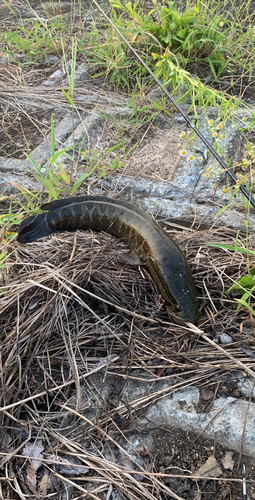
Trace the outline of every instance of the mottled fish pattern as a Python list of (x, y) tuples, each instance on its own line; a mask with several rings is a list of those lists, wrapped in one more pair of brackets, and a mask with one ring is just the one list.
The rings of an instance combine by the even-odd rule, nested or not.
[(186, 259), (180, 248), (174, 241), (149, 214), (132, 204), (124, 201), (115, 200), (99, 196), (81, 196), (66, 199), (56, 200), (41, 206), (42, 210), (48, 210), (48, 212), (26, 218), (22, 222), (19, 227), (17, 240), (21, 243), (31, 242), (54, 232), (59, 231), (82, 229), (89, 229), (99, 231), (104, 231), (121, 239), (136, 253), (140, 260), (146, 264), (152, 277), (156, 283), (170, 313), (176, 318), (186, 322), (198, 322), (199, 314), (193, 279)]

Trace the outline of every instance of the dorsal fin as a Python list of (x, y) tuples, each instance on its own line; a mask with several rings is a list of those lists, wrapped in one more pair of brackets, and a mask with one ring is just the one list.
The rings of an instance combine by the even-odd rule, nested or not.
[(144, 217), (151, 222), (158, 226), (157, 222), (154, 219), (151, 215), (141, 209), (136, 205), (122, 200), (110, 198), (104, 196), (94, 195), (96, 196), (90, 195), (83, 195), (81, 196), (73, 197), (55, 200), (41, 205), (40, 208), (43, 210), (47, 210), (52, 211), (74, 203), (78, 203), (87, 201), (91, 201), (109, 203), (125, 207), (140, 215)]

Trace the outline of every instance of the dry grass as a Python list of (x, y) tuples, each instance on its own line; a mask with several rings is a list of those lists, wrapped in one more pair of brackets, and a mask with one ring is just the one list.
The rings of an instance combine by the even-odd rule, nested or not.
[[(47, 108), (51, 107), (54, 108), (71, 109), (70, 104), (64, 95), (62, 89), (68, 92), (69, 86), (64, 60), (60, 58), (57, 65), (63, 72), (62, 82), (58, 85), (44, 85), (43, 83), (53, 74), (56, 69), (55, 64), (41, 69), (34, 69), (28, 70), (11, 63), (9, 63), (7, 68), (0, 68), (0, 80), (1, 102), (7, 106), (19, 109), (19, 101), (24, 105), (27, 99), (27, 105), (37, 105), (41, 104)], [(128, 105), (128, 97), (120, 88), (114, 93), (111, 85), (107, 82), (106, 78), (101, 78), (95, 82), (91, 79), (87, 82), (76, 82), (75, 87), (75, 92), (72, 97), (76, 110), (82, 110), (93, 109), (101, 99), (105, 106), (112, 105), (117, 98), (119, 105), (125, 107)], [(77, 61), (77, 67), (80, 62)]]
[[(133, 460), (118, 442), (116, 435), (123, 435), (128, 442), (128, 432), (120, 430), (115, 417), (115, 408), (104, 395), (108, 377), (114, 377), (116, 385), (125, 380), (169, 380), (168, 389), (158, 390), (154, 383), (148, 394), (134, 397), (128, 406), (123, 403), (118, 409), (118, 417), (131, 419), (132, 428), (147, 406), (175, 390), (195, 384), (199, 386), (208, 385), (225, 373), (243, 367), (250, 373), (254, 361), (239, 349), (247, 342), (254, 348), (254, 336), (242, 333), (242, 327), (250, 322), (246, 312), (236, 313), (234, 304), (223, 292), (248, 268), (245, 255), (204, 246), (204, 242), (234, 243), (235, 231), (215, 228), (207, 231), (173, 233), (187, 254), (196, 282), (201, 310), (201, 328), (211, 339), (224, 332), (231, 334), (234, 343), (218, 348), (216, 344), (209, 345), (206, 338), (193, 333), (192, 329), (172, 323), (168, 318), (156, 289), (145, 268), (126, 265), (123, 261), (124, 244), (107, 235), (87, 232), (64, 233), (27, 245), (18, 245), (14, 240), (8, 244), (7, 251), (15, 250), (2, 270), (0, 311), (1, 353), (1, 420), (2, 498), (12, 498), (13, 491), (17, 491), (20, 497), (47, 498), (59, 498), (57, 491), (70, 486), (76, 498), (109, 498), (113, 487), (131, 498), (157, 499), (159, 494), (179, 498), (164, 482), (164, 474), (154, 474), (153, 466), (140, 465), (135, 476), (130, 471)], [(31, 438), (42, 443), (45, 451), (43, 462), (44, 470), (36, 492), (26, 484), (24, 467), (29, 469), (22, 451), (25, 444), (31, 442)], [(64, 457), (69, 459), (75, 457), (89, 469), (89, 473), (69, 476), (56, 469), (57, 461)], [(120, 449), (128, 458), (125, 466), (109, 461), (109, 443)], [(94, 385), (94, 401), (88, 400), (95, 373), (103, 374), (101, 391)], [(245, 238), (239, 237), (239, 246), (245, 246)], [(92, 489), (89, 494), (86, 488), (88, 483)], [(12, 440), (8, 447), (8, 436)]]
[[(120, 491), (124, 498), (163, 499), (171, 497), (181, 499), (165, 483), (163, 479), (177, 476), (157, 472), (154, 467), (154, 458), (148, 449), (149, 464), (141, 457), (135, 471), (133, 458), (119, 440), (120, 435), (130, 446), (129, 431), (142, 435), (143, 430), (136, 424), (147, 408), (158, 400), (179, 389), (194, 385), (216, 389), (221, 376), (234, 370), (241, 369), (252, 375), (253, 360), (239, 348), (247, 342), (254, 349), (253, 333), (242, 333), (251, 322), (246, 312), (236, 313), (235, 305), (224, 293), (239, 276), (247, 271), (246, 255), (206, 247), (203, 242), (235, 243), (235, 231), (215, 228), (209, 231), (173, 233), (187, 254), (196, 282), (201, 312), (201, 328), (208, 336), (195, 333), (193, 329), (172, 323), (169, 319), (154, 284), (144, 267), (136, 268), (128, 265), (122, 260), (126, 246), (107, 235), (79, 232), (74, 234), (64, 233), (22, 247), (12, 240), (0, 252), (15, 250), (1, 270), (0, 319), (0, 394), (1, 398), (0, 459), (0, 499), (24, 498), (79, 498), (110, 499), (112, 491)], [(1, 104), (4, 110), (1, 129), (4, 143), (10, 141), (9, 156), (33, 149), (27, 138), (31, 135), (32, 125), (38, 129), (39, 139), (51, 129), (49, 121), (42, 135), (42, 122), (32, 115), (31, 106), (70, 111), (71, 107), (60, 87), (46, 87), (41, 84), (56, 68), (25, 69), (12, 64), (0, 71)], [(90, 81), (75, 88), (73, 99), (75, 112), (89, 112), (97, 106), (116, 108), (116, 94), (107, 91), (103, 81), (100, 91)], [(125, 381), (151, 381), (151, 388), (146, 395), (135, 394), (128, 404), (123, 402), (116, 413), (113, 394), (106, 393), (110, 377), (118, 396)], [(35, 455), (34, 462), (43, 462), (41, 473), (28, 461), (32, 454), (24, 451), (30, 444), (43, 448), (43, 458)], [(234, 343), (221, 347), (211, 341), (223, 332), (231, 335)], [(20, 132), (15, 124), (20, 117), (27, 149), (19, 144)], [(126, 458), (125, 463), (110, 458), (114, 447)], [(127, 107), (128, 98), (118, 90), (118, 104)], [(61, 462), (75, 460), (68, 473)], [(157, 380), (168, 382), (167, 388), (158, 389)], [(240, 236), (238, 245), (245, 247), (245, 239)], [(101, 377), (101, 388), (96, 381), (96, 376)], [(24, 115), (28, 126), (24, 130)], [(10, 132), (9, 123), (16, 127)], [(63, 88), (68, 92), (68, 85), (64, 83)], [(69, 46), (67, 57), (72, 53)]]

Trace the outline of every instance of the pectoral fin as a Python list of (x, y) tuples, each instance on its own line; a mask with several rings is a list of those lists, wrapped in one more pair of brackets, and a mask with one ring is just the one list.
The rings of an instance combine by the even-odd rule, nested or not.
[(133, 252), (128, 252), (121, 255), (121, 259), (127, 264), (129, 264), (133, 265), (138, 266), (142, 264), (144, 264), (143, 263), (137, 255)]

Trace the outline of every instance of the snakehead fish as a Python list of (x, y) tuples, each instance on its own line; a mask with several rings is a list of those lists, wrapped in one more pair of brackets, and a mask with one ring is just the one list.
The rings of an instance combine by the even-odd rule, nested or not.
[(124, 201), (115, 200), (100, 196), (81, 196), (71, 198), (56, 200), (41, 206), (41, 210), (48, 210), (47, 213), (31, 216), (23, 220), (19, 227), (17, 240), (22, 243), (30, 242), (54, 232), (59, 231), (82, 229), (90, 229), (98, 231), (103, 231), (122, 239), (147, 266), (152, 277), (157, 285), (169, 311), (170, 315), (182, 321), (197, 322), (199, 318), (198, 308), (193, 280), (186, 258), (179, 247), (174, 241), (149, 214), (132, 204)]

